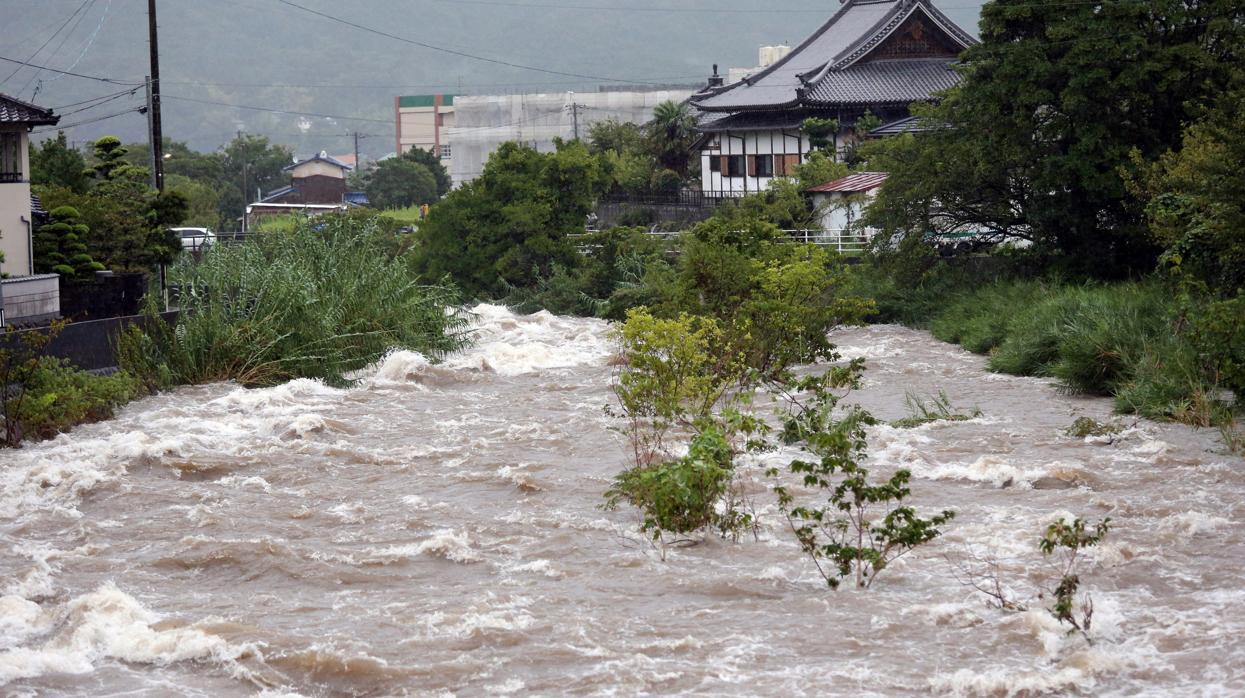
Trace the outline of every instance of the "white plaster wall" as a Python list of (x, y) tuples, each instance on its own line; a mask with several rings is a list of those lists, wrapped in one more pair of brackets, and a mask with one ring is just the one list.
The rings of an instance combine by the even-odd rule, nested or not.
[(808, 153), (809, 143), (806, 137), (797, 131), (760, 131), (731, 134), (726, 133), (718, 134), (719, 145), (702, 150), (702, 191), (707, 192), (751, 193), (766, 190), (773, 177), (727, 177), (724, 172), (711, 172), (711, 158), (732, 155), (794, 155)]
[(31, 271), (30, 262), (30, 244), (29, 231), (22, 218), (30, 219), (30, 185), (24, 183), (0, 183), (0, 251), (3, 251), (5, 259), (0, 264), (0, 273), (15, 277), (29, 275)]

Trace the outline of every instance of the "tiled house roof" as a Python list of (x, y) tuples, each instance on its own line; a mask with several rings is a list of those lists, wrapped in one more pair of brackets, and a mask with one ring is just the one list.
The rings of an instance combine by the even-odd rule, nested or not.
[(906, 103), (929, 99), (933, 92), (952, 87), (959, 77), (951, 68), (960, 51), (978, 42), (933, 6), (929, 0), (848, 0), (825, 24), (786, 57), (746, 80), (711, 90), (695, 99), (701, 111), (734, 112), (888, 103)]
[(342, 162), (333, 157), (328, 155), (326, 151), (321, 151), (320, 153), (308, 159), (296, 162), (286, 167), (283, 171), (291, 171), (300, 166), (312, 162), (319, 161), (327, 163), (345, 170), (354, 170), (352, 166)]
[(887, 178), (887, 173), (869, 172), (858, 172), (836, 180), (808, 189), (809, 193), (856, 193), (868, 191), (880, 187)]
[(45, 109), (0, 93), (0, 123), (12, 123), (30, 125), (54, 125), (59, 122), (60, 117), (53, 114), (52, 110)]

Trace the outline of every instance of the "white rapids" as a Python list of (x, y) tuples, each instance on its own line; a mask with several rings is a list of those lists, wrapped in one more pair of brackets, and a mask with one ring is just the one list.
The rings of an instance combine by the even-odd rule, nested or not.
[[(904, 393), (947, 393), (955, 405), (982, 410), (979, 418), (900, 429), (882, 424), (870, 430), (870, 458), (876, 469), (908, 468), (917, 508), (957, 510), (942, 540), (903, 559), (868, 591), (828, 591), (760, 493), (760, 539), (733, 544), (714, 539), (660, 558), (638, 540), (633, 513), (602, 511), (602, 492), (627, 459), (606, 411), (614, 350), (607, 323), (539, 314), (524, 317), (487, 304), (474, 309), (479, 326), (474, 348), (436, 365), (414, 352), (394, 351), (344, 390), (305, 380), (256, 391), (225, 384), (182, 389), (133, 403), (111, 422), (86, 426), (48, 442), (0, 453), (0, 694), (19, 696), (100, 695), (325, 696), (578, 694), (1011, 696), (1073, 693), (1106, 696), (1245, 695), (1245, 462), (1224, 453), (1211, 432), (1116, 418), (1129, 427), (1113, 439), (1075, 439), (1062, 433), (1079, 415), (1110, 420), (1109, 401), (1062, 396), (1049, 381), (988, 375), (982, 359), (912, 330), (888, 326), (840, 330), (835, 337), (845, 355), (867, 360), (866, 386), (849, 397), (888, 421), (905, 416)], [(1071, 634), (1039, 607), (1023, 613), (999, 612), (957, 581), (953, 562), (970, 552), (997, 558), (1009, 583), (1023, 593), (1046, 568), (1035, 545), (1043, 527), (1058, 516), (1112, 517), (1114, 529), (1083, 571), (1095, 605), (1092, 645)]]

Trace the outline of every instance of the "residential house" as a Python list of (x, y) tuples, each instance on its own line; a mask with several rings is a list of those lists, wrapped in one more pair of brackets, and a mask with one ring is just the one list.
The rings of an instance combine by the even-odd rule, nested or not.
[(29, 132), (37, 125), (56, 125), (60, 119), (49, 110), (0, 94), (0, 251), (5, 255), (0, 265), (0, 272), (13, 277), (30, 275), (33, 271), (32, 232), (33, 225), (29, 154)]
[(42, 212), (32, 196), (30, 184), (29, 135), (34, 126), (58, 124), (60, 118), (51, 111), (0, 93), (0, 252), (4, 256), (0, 263), (0, 331), (10, 322), (33, 322), (59, 315), (59, 287), (57, 275), (33, 275), (33, 227), (35, 223), (35, 211)]
[(823, 230), (841, 235), (847, 233), (868, 236), (868, 232), (859, 227), (865, 209), (873, 200), (887, 177), (887, 173), (869, 172), (858, 172), (807, 190), (815, 209), (819, 213)]
[(353, 167), (323, 151), (309, 158), (296, 161), (283, 170), (290, 174), (290, 184), (270, 192), (258, 202), (247, 206), (246, 219), (248, 226), (263, 217), (295, 213), (313, 215), (336, 210), (344, 210), (352, 206), (366, 204), (366, 198), (362, 193), (349, 191), (347, 176)]
[(911, 116), (911, 103), (934, 100), (938, 92), (958, 84), (960, 77), (953, 67), (960, 53), (977, 41), (934, 7), (930, 0), (846, 0), (835, 14), (805, 41), (767, 68), (739, 82), (728, 84), (716, 74), (706, 89), (692, 99), (700, 112), (702, 188), (707, 196), (734, 196), (766, 189), (773, 178), (790, 174), (793, 166), (805, 160), (811, 148), (809, 137), (800, 127), (807, 118), (834, 119), (840, 130), (833, 135), (834, 148), (841, 151), (856, 137), (852, 127), (866, 111), (884, 121), (884, 129)]

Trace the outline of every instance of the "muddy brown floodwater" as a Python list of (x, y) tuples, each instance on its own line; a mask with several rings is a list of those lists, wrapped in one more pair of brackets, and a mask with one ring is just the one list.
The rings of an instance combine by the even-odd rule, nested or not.
[[(82, 427), (53, 441), (0, 454), (0, 694), (15, 696), (329, 696), (565, 694), (734, 695), (1226, 695), (1245, 694), (1245, 463), (1224, 453), (1213, 432), (1140, 421), (1114, 440), (1071, 438), (1062, 432), (1078, 415), (1111, 420), (1108, 400), (1065, 397), (1048, 381), (991, 375), (981, 359), (916, 331), (887, 326), (842, 330), (835, 335), (845, 355), (867, 358), (866, 386), (850, 397), (885, 419), (904, 417), (904, 392), (946, 393), (956, 405), (981, 409), (979, 419), (912, 428), (872, 427), (869, 450), (876, 469), (911, 468), (915, 503), (922, 511), (951, 508), (959, 513), (943, 538), (886, 571), (871, 591), (828, 591), (761, 493), (761, 540), (707, 542), (661, 558), (637, 540), (633, 513), (601, 511), (602, 493), (626, 459), (606, 414), (611, 348), (605, 323), (481, 307), (477, 348), (435, 367), (413, 353), (394, 353), (345, 391), (304, 380), (261, 391), (221, 385), (182, 389), (133, 403), (111, 422)], [(1059, 515), (1112, 516), (1115, 528), (1084, 570), (1095, 606), (1093, 645), (1066, 634), (1046, 613), (996, 611), (956, 581), (951, 561), (968, 553), (999, 558), (1004, 579), (1020, 590), (1047, 571), (1034, 545), (1043, 527)]]

